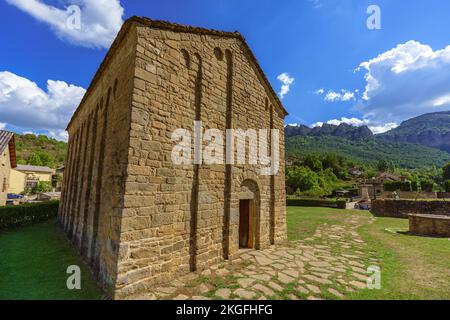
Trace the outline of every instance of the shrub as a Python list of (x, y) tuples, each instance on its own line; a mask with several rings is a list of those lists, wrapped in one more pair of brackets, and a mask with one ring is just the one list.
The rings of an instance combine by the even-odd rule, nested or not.
[(450, 180), (446, 180), (444, 183), (445, 192), (450, 192)]
[(53, 190), (52, 183), (49, 181), (40, 181), (37, 186), (32, 189), (31, 192), (33, 194), (37, 194), (46, 192), (50, 192)]
[(48, 201), (48, 202), (25, 204), (17, 206), (8, 206), (0, 207), (0, 229), (5, 229), (26, 224), (39, 222), (47, 220), (57, 216), (58, 209), (59, 205), (59, 201)]
[(412, 190), (412, 185), (410, 181), (404, 181), (406, 182), (402, 182), (400, 190), (403, 191), (411, 192)]
[(287, 172), (286, 183), (292, 187), (296, 190), (298, 189), (302, 192), (310, 190), (317, 186), (318, 186), (318, 178), (317, 174), (307, 167), (297, 167), (292, 169)]
[(389, 192), (400, 191), (406, 191), (410, 192), (413, 191), (413, 186), (411, 182), (410, 181), (400, 182), (402, 181), (398, 181), (394, 182), (385, 182), (384, 185), (384, 190)]
[(450, 180), (450, 163), (447, 164), (447, 165), (443, 167), (443, 178), (446, 180)]
[(286, 202), (287, 206), (310, 207), (325, 207), (334, 208), (345, 209), (346, 207), (346, 201), (344, 200), (336, 200), (314, 199), (302, 199), (288, 198)]
[(402, 182), (385, 182), (384, 185), (384, 190), (387, 191), (391, 192), (398, 191), (400, 190), (402, 186)]
[(433, 191), (435, 184), (434, 182), (430, 180), (431, 181), (421, 181), (421, 190), (424, 192), (433, 192)]

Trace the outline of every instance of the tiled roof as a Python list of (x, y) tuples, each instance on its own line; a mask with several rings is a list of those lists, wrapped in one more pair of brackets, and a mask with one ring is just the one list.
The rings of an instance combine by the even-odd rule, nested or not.
[(67, 127), (68, 129), (95, 84), (99, 79), (104, 70), (107, 66), (111, 58), (120, 45), (122, 39), (128, 32), (130, 26), (134, 23), (144, 25), (150, 28), (180, 32), (191, 33), (203, 35), (210, 35), (227, 38), (235, 38), (242, 41), (245, 50), (249, 57), (250, 61), (252, 61), (261, 77), (271, 93), (276, 103), (275, 103), (284, 115), (289, 115), (275, 92), (256, 58), (247, 43), (244, 37), (238, 31), (232, 32), (221, 31), (197, 27), (187, 26), (160, 20), (153, 20), (143, 17), (134, 16), (126, 20), (96, 73), (88, 89), (74, 114), (69, 122)]
[(16, 163), (16, 157), (15, 144), (14, 133), (8, 131), (2, 130), (0, 130), (0, 154), (2, 154), (6, 148), (7, 147), (9, 148), (11, 167), (15, 168), (17, 164)]
[(4, 131), (5, 130), (0, 130), (0, 153), (4, 153), (3, 152), (8, 145), (11, 139), (14, 135), (12, 132)]
[(38, 172), (49, 173), (53, 173), (54, 171), (54, 170), (48, 167), (42, 166), (23, 165), (17, 165), (17, 166), (15, 169), (15, 170), (20, 171), (27, 171)]

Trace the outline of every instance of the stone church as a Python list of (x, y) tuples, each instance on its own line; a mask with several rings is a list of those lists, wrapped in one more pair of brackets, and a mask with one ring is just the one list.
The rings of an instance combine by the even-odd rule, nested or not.
[[(287, 114), (242, 35), (236, 32), (223, 32), (134, 17), (126, 21), (96, 74), (68, 126), (69, 138), (68, 158), (59, 213), (59, 222), (110, 298), (120, 299), (149, 290), (188, 273), (202, 270), (222, 261), (235, 258), (242, 248), (263, 249), (286, 241), (286, 227), (284, 149), (284, 119)], [(274, 144), (269, 143), (269, 153), (279, 152), (279, 169), (272, 175), (260, 175), (261, 163), (174, 164), (171, 157), (174, 145), (172, 133), (179, 128), (193, 131), (194, 121), (201, 121), (204, 129), (217, 129), (224, 132), (228, 129), (279, 129), (279, 150), (274, 150)]]

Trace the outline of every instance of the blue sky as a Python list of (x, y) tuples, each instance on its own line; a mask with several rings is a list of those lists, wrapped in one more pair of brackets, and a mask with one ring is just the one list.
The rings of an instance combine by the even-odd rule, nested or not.
[[(276, 91), (279, 92), (282, 84), (276, 77), (286, 72), (293, 81), (282, 101), (289, 113), (286, 123), (300, 123), (310, 125), (324, 122), (339, 123), (343, 121), (357, 125), (367, 124), (376, 132), (384, 131), (413, 116), (432, 111), (450, 110), (450, 47), (446, 48), (450, 43), (450, 2), (446, 0), (371, 0), (288, 0), (284, 1), (252, 0), (243, 1), (227, 0), (166, 0), (162, 1), (122, 0), (90, 0), (0, 0), (0, 37), (2, 43), (0, 53), (0, 127), (19, 132), (45, 133), (60, 139), (65, 137), (64, 128), (73, 111), (98, 67), (123, 20), (134, 15), (229, 31), (238, 30), (244, 35)], [(78, 35), (61, 29), (57, 22), (71, 3), (81, 7), (82, 34)], [(381, 30), (368, 30), (366, 23), (368, 18), (367, 7), (374, 4), (381, 8)], [(102, 31), (94, 30), (95, 23), (103, 27)], [(362, 64), (360, 71), (354, 71)]]

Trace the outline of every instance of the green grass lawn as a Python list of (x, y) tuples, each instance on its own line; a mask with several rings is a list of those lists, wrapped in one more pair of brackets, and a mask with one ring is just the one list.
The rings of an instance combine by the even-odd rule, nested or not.
[[(101, 293), (87, 268), (82, 262), (69, 244), (61, 230), (57, 227), (56, 222), (52, 221), (0, 232), (0, 299), (101, 299)], [(81, 290), (68, 290), (66, 284), (67, 278), (71, 275), (66, 273), (69, 265), (78, 265), (81, 269)]]
[(384, 218), (377, 218), (373, 224), (360, 228), (359, 232), (368, 243), (370, 248), (378, 253), (382, 259), (382, 290), (365, 291), (354, 297), (361, 299), (441, 299), (450, 300), (450, 239), (420, 237), (394, 231), (399, 230), (409, 230), (408, 219)]
[[(101, 299), (101, 293), (87, 268), (80, 260), (78, 256), (54, 221), (37, 224), (0, 232), (0, 299)], [(349, 299), (450, 299), (450, 239), (438, 239), (421, 237), (395, 232), (408, 229), (408, 221), (403, 219), (377, 218), (374, 223), (364, 225), (357, 230), (368, 244), (366, 250), (376, 253), (381, 260), (382, 278), (382, 290), (362, 290), (350, 295)], [(304, 239), (313, 235), (317, 227), (322, 224), (343, 224), (346, 217), (357, 215), (365, 217), (370, 221), (371, 214), (363, 211), (354, 211), (324, 208), (287, 207), (288, 236), (291, 241)], [(82, 274), (82, 290), (68, 290), (66, 286), (68, 275), (66, 271), (69, 265), (81, 266)]]
[(345, 216), (349, 216), (356, 214), (364, 215), (370, 217), (370, 213), (363, 211), (344, 210), (340, 209), (324, 208), (296, 207), (287, 207), (287, 225), (288, 239), (291, 241), (302, 240), (312, 236), (318, 226), (325, 223), (332, 224), (342, 224)]
[[(349, 296), (353, 299), (450, 299), (450, 239), (444, 239), (420, 237), (398, 232), (397, 231), (408, 231), (408, 219), (376, 218), (375, 222), (360, 227), (358, 231), (368, 245), (366, 250), (375, 251), (382, 262), (380, 266), (382, 270), (381, 277), (382, 286), (381, 290), (361, 290)], [(316, 227), (323, 223), (334, 224), (341, 224), (345, 216), (357, 214), (371, 217), (370, 212), (320, 208), (310, 208), (288, 207), (287, 211), (288, 231), (288, 236), (291, 241), (307, 238), (314, 234)]]

